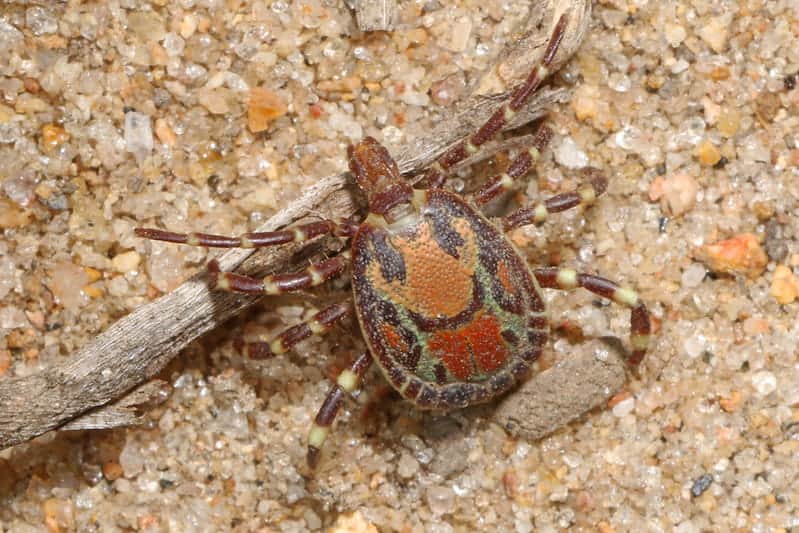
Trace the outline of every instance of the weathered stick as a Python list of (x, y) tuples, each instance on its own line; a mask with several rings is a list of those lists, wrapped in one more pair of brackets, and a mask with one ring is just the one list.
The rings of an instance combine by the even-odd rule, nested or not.
[[(258, 298), (208, 290), (205, 274), (201, 272), (170, 293), (136, 310), (113, 325), (93, 341), (64, 360), (35, 375), (0, 380), (0, 449), (27, 441), (50, 430), (62, 428), (111, 427), (136, 421), (131, 409), (143, 401), (139, 396), (124, 398), (154, 376), (186, 345), (254, 303)], [(451, 117), (441, 122), (428, 136), (416, 140), (397, 157), (401, 172), (412, 175), (418, 173), (449, 146), (481, 123), (506, 96), (473, 96), (459, 105)], [(256, 231), (270, 231), (286, 226), (311, 214), (333, 217), (350, 216), (357, 209), (345, 174), (323, 178), (293, 203), (270, 218)], [(237, 268), (244, 273), (253, 274), (287, 269), (293, 265), (292, 258), (299, 247), (286, 246), (253, 254), (253, 250), (230, 250), (217, 258), (225, 271)], [(555, 63), (559, 66), (574, 53), (582, 40), (590, 11), (588, 0), (552, 1), (542, 8), (546, 21), (563, 11), (563, 5), (571, 6), (571, 23)], [(523, 78), (540, 55), (552, 24), (546, 23), (537, 27), (539, 17), (531, 16), (526, 27), (527, 36), (520, 41), (521, 53), (515, 47), (504, 56), (510, 60), (523, 54), (527, 59), (508, 80)], [(552, 104), (565, 98), (564, 91), (541, 91), (506, 129), (516, 128), (543, 115)], [(489, 75), (507, 68), (502, 61)], [(142, 395), (145, 400), (153, 398), (151, 393)]]
[(397, 13), (397, 0), (356, 0), (355, 9), (357, 25), (361, 31), (389, 31), (394, 29)]

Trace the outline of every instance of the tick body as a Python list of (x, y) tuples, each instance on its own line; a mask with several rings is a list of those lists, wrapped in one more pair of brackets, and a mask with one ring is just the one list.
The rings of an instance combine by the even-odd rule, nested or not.
[(535, 164), (550, 140), (551, 131), (542, 125), (529, 148), (518, 152), (505, 173), (494, 177), (472, 195), (461, 197), (445, 189), (452, 166), (480, 150), (527, 101), (546, 77), (568, 22), (565, 13), (556, 22), (543, 57), (526, 79), (478, 130), (446, 151), (421, 177), (422, 188), (412, 189), (385, 148), (369, 136), (348, 149), (349, 166), (355, 180), (368, 199), (368, 212), (358, 219), (317, 221), (273, 232), (249, 233), (235, 237), (199, 233), (181, 234), (155, 229), (137, 228), (140, 237), (197, 246), (254, 248), (304, 241), (326, 234), (351, 240), (344, 252), (300, 271), (257, 278), (219, 270), (214, 260), (208, 265), (214, 289), (264, 295), (298, 291), (317, 286), (350, 270), (354, 298), (327, 306), (303, 323), (289, 328), (267, 342), (237, 343), (244, 354), (257, 359), (280, 355), (305, 338), (326, 333), (354, 311), (368, 348), (337, 377), (316, 416), (308, 437), (308, 464), (314, 467), (344, 397), (357, 389), (373, 361), (399, 395), (421, 409), (454, 409), (491, 400), (504, 393), (528, 375), (547, 342), (550, 325), (541, 289), (585, 289), (631, 309), (631, 367), (638, 366), (647, 350), (651, 328), (648, 311), (635, 292), (604, 278), (566, 268), (530, 268), (504, 234), (521, 226), (544, 223), (551, 214), (592, 204), (604, 193), (608, 182), (597, 168), (583, 169), (579, 188), (521, 208), (500, 219), (490, 220), (480, 212), (484, 205), (512, 187)]
[(403, 397), (422, 408), (453, 409), (485, 401), (508, 390), (519, 378), (526, 376), (547, 340), (548, 324), (541, 289), (526, 264), (499, 229), (460, 197), (440, 189), (413, 190), (411, 212), (389, 225), (383, 217), (371, 215), (360, 227), (352, 242), (352, 281), (356, 313), (369, 348), (384, 376)]

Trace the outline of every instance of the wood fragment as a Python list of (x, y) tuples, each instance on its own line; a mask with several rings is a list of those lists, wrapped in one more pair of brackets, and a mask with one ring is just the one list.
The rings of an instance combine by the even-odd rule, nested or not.
[[(141, 404), (141, 392), (137, 388), (154, 377), (186, 345), (256, 302), (260, 298), (208, 290), (205, 272), (196, 275), (171, 292), (120, 319), (86, 346), (37, 374), (0, 380), (0, 449), (28, 441), (50, 430), (63, 429), (116, 427), (124, 420), (136, 421), (134, 406)], [(401, 171), (408, 176), (416, 175), (446, 149), (480, 124), (507, 98), (507, 94), (479, 96), (473, 87), (473, 96), (460, 103), (451, 115), (444, 117), (429, 134), (410, 143), (396, 157)], [(270, 218), (257, 231), (276, 230), (310, 216), (343, 217), (352, 215), (357, 208), (347, 174), (339, 174), (322, 178), (293, 203)], [(218, 258), (221, 268), (252, 275), (286, 270), (299, 265), (297, 253), (302, 247), (320, 244), (315, 242), (258, 251), (237, 249), (224, 252)], [(524, 56), (525, 60), (491, 69), (490, 76), (499, 69), (514, 73), (512, 77), (524, 77), (541, 54), (552, 24), (536, 25), (539, 18), (531, 16), (523, 32), (527, 37), (502, 56), (509, 59)], [(558, 67), (575, 52), (585, 32), (591, 4), (586, 0), (568, 0), (574, 14), (566, 37), (554, 65)], [(541, 90), (506, 129), (516, 128), (544, 115), (549, 107), (567, 97), (564, 90)], [(564, 1), (546, 3), (543, 17), (551, 21), (553, 12), (560, 13)]]
[(356, 19), (358, 27), (361, 31), (390, 31), (394, 29), (397, 13), (397, 0), (356, 0), (355, 7)]
[[(611, 351), (607, 358), (598, 358), (594, 350), (589, 349), (568, 357), (555, 366), (534, 376), (523, 384), (516, 392), (505, 397), (491, 415), (491, 419), (500, 425), (511, 435), (530, 441), (541, 439), (593, 409), (606, 405), (609, 398), (623, 387), (626, 381), (626, 364), (619, 355)], [(599, 346), (593, 341), (591, 346)]]

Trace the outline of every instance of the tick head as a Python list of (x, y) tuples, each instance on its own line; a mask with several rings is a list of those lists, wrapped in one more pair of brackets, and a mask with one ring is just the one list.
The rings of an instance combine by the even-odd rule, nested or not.
[(348, 147), (349, 166), (359, 186), (368, 197), (371, 212), (392, 218), (392, 214), (404, 211), (403, 206), (409, 204), (413, 195), (413, 191), (410, 185), (401, 177), (396, 163), (390, 155), (387, 149), (372, 137), (366, 137), (356, 144)]

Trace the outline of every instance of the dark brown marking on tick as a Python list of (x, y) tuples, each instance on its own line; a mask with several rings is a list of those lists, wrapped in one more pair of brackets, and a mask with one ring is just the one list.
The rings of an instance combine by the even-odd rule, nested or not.
[(404, 282), (406, 278), (406, 273), (404, 260), (402, 256), (390, 243), (387, 236), (384, 232), (374, 231), (372, 241), (374, 245), (374, 253), (380, 266), (381, 273), (386, 281), (390, 282), (394, 280), (398, 280)]

